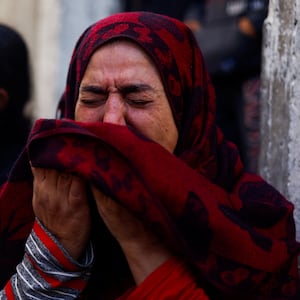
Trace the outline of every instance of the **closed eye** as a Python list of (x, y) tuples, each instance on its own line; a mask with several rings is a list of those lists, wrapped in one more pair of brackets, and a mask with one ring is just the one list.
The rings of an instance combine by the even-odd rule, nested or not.
[(86, 106), (90, 106), (92, 107), (99, 106), (105, 104), (106, 100), (106, 98), (102, 97), (104, 98), (94, 98), (96, 99), (90, 98), (83, 98), (79, 99), (80, 102)]
[(132, 107), (142, 108), (148, 105), (148, 104), (154, 102), (151, 100), (147, 100), (137, 99), (133, 99), (127, 98), (126, 101), (129, 105), (134, 106)]
[(79, 93), (79, 101), (83, 104), (89, 106), (94, 106), (101, 105), (105, 103), (107, 99), (107, 95), (106, 91), (102, 88), (98, 86), (92, 85), (82, 85), (84, 86), (80, 86)]

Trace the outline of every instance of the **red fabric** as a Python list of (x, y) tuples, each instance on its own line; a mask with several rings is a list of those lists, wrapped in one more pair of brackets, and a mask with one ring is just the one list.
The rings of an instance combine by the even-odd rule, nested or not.
[[(42, 228), (38, 222), (35, 222), (33, 226), (34, 232), (46, 247), (54, 258), (56, 259), (61, 268), (65, 271), (73, 271), (71, 272), (79, 271), (79, 267), (71, 263), (63, 252), (57, 245), (48, 233)], [(29, 255), (28, 258), (35, 269), (44, 280), (48, 283), (51, 288), (57, 289), (61, 287), (65, 288), (69, 288), (79, 290), (83, 290), (87, 284), (86, 280), (73, 278), (68, 281), (63, 282), (60, 280), (44, 272), (35, 262)]]
[(13, 291), (10, 280), (5, 287), (5, 291), (7, 299), (8, 300), (13, 300), (15, 299)]
[[(246, 295), (271, 299), (299, 299), (299, 279), (297, 271), (297, 258), (300, 246), (295, 240), (295, 227), (293, 217), (293, 205), (259, 176), (245, 173), (235, 146), (225, 141), (222, 134), (215, 125), (215, 103), (214, 92), (199, 49), (191, 32), (186, 26), (177, 20), (149, 13), (122, 13), (106, 18), (87, 29), (77, 43), (70, 65), (66, 89), (59, 105), (64, 120), (38, 120), (32, 130), (27, 149), (11, 173), (10, 181), (3, 189), (0, 199), (0, 231), (2, 242), (0, 260), (4, 249), (9, 249), (15, 239), (22, 245), (28, 233), (27, 216), (31, 210), (31, 177), (28, 159), (36, 166), (64, 170), (78, 174), (99, 187), (116, 201), (125, 206), (149, 226), (178, 256), (182, 256), (191, 266), (194, 271), (195, 281), (218, 299), (246, 299)], [(125, 37), (136, 42), (151, 56), (159, 71), (175, 118), (179, 133), (179, 141), (174, 155), (137, 133), (132, 128), (100, 123), (85, 124), (72, 121), (79, 85), (90, 57), (96, 49), (109, 40)], [(98, 255), (102, 256), (106, 243), (100, 244)], [(13, 266), (18, 259), (12, 257), (9, 264)], [(109, 255), (105, 261), (116, 260)], [(91, 272), (101, 271), (100, 265)], [(21, 205), (27, 209), (20, 210)], [(98, 236), (102, 236), (99, 228)]]
[(176, 258), (172, 257), (164, 263), (146, 278), (141, 284), (127, 292), (116, 300), (154, 300), (165, 299), (188, 300), (207, 300), (209, 299), (202, 288), (197, 286), (193, 277), (187, 269), (183, 262), (178, 261)]
[(33, 231), (42, 242), (45, 246), (52, 254), (64, 270), (67, 270), (75, 272), (75, 271), (79, 271), (79, 268), (70, 262), (70, 261), (66, 256), (62, 250), (53, 240), (43, 229), (39, 224), (38, 222), (35, 222), (33, 227)]
[[(55, 289), (64, 288), (68, 288), (83, 291), (87, 284), (87, 282), (81, 279), (77, 279), (71, 278), (73, 279), (65, 282), (62, 282), (62, 281), (49, 275), (42, 270), (41, 269), (29, 256), (28, 258), (30, 262), (34, 267), (34, 269), (48, 285), (51, 288)], [(53, 250), (52, 248), (51, 254), (53, 254)]]

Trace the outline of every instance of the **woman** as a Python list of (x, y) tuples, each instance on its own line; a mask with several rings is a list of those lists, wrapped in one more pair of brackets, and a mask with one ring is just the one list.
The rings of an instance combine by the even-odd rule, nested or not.
[[(261, 178), (244, 172), (235, 146), (227, 142), (215, 124), (215, 103), (214, 92), (199, 49), (191, 31), (179, 21), (162, 15), (136, 12), (113, 15), (89, 27), (81, 36), (75, 48), (70, 65), (66, 89), (59, 106), (62, 120), (38, 120), (32, 131), (27, 150), (33, 173), (33, 209), (37, 219), (26, 246), (27, 264), (39, 270), (38, 275), (53, 286), (54, 291), (82, 293), (89, 299), (115, 299), (123, 294), (122, 299), (244, 299), (296, 299), (299, 295), (299, 280), (297, 270), (299, 247), (294, 235), (293, 206)], [(30, 167), (27, 157), (22, 155), (1, 195), (1, 212), (6, 208), (6, 218), (1, 223), (1, 236), (6, 233), (2, 249), (7, 249), (15, 243), (24, 243), (32, 227), (33, 217), (31, 213), (32, 178), (28, 179)], [(65, 278), (57, 278), (53, 273), (45, 275), (34, 257), (35, 243), (50, 256), (43, 264), (54, 258)], [(15, 197), (14, 203), (7, 203), (15, 194), (16, 186), (22, 186), (24, 193)], [(14, 293), (14, 278), (5, 288), (6, 293)], [(10, 266), (17, 264), (22, 256), (22, 249), (17, 259), (11, 254)], [(91, 268), (90, 239), (93, 245), (95, 260)], [(24, 270), (24, 259), (18, 269)], [(89, 283), (85, 289), (84, 280)], [(9, 218), (14, 213), (14, 221)]]

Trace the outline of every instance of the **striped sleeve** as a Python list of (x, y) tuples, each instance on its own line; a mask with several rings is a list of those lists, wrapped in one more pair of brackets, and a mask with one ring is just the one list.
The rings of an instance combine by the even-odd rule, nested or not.
[(25, 254), (22, 262), (17, 267), (17, 272), (10, 280), (2, 291), (0, 291), (0, 300), (29, 299), (53, 299), (57, 300), (62, 299), (77, 299), (85, 287), (89, 278), (93, 260), (93, 253), (92, 246), (89, 245), (84, 256), (80, 262), (75, 261), (63, 248), (51, 233), (47, 231), (45, 227), (36, 219), (31, 233), (27, 240), (25, 248)]

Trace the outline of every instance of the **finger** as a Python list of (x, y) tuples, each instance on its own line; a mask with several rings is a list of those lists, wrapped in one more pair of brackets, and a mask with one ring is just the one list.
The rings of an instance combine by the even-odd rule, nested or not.
[(92, 187), (92, 190), (95, 200), (98, 210), (102, 218), (106, 218), (112, 215), (117, 215), (115, 214), (119, 213), (120, 208), (118, 204), (109, 197), (102, 192), (97, 188), (96, 187)]
[(39, 168), (34, 168), (32, 169), (33, 171), (34, 177), (37, 183), (38, 183), (44, 186), (44, 185), (48, 184), (46, 185), (53, 187), (54, 189), (57, 185), (57, 179), (60, 173), (57, 171), (53, 169)]
[(62, 199), (60, 200), (66, 201), (69, 199), (69, 195), (71, 187), (72, 181), (72, 175), (69, 173), (63, 173), (61, 172), (56, 174), (56, 192), (58, 193), (57, 197), (64, 195), (64, 199)]
[(125, 208), (113, 200), (109, 197), (103, 194), (98, 188), (92, 187), (92, 189), (99, 213), (104, 222), (112, 234), (120, 243), (123, 241), (127, 241), (135, 238), (137, 233), (139, 235), (141, 231), (140, 227), (143, 227), (139, 221)]
[(41, 181), (45, 179), (45, 170), (46, 169), (42, 168), (31, 167), (32, 172), (34, 177), (34, 180), (39, 181)]
[(64, 199), (68, 189), (58, 189), (58, 181), (61, 174), (57, 171), (53, 169), (33, 168), (34, 175), (33, 205), (36, 212), (39, 210), (41, 212), (49, 210), (52, 214), (61, 206), (60, 200), (63, 196)]
[(71, 205), (76, 205), (74, 206), (81, 205), (84, 203), (87, 203), (86, 189), (86, 185), (84, 180), (81, 178), (77, 176), (73, 175), (71, 178), (71, 182), (69, 192), (69, 196), (68, 198)]

